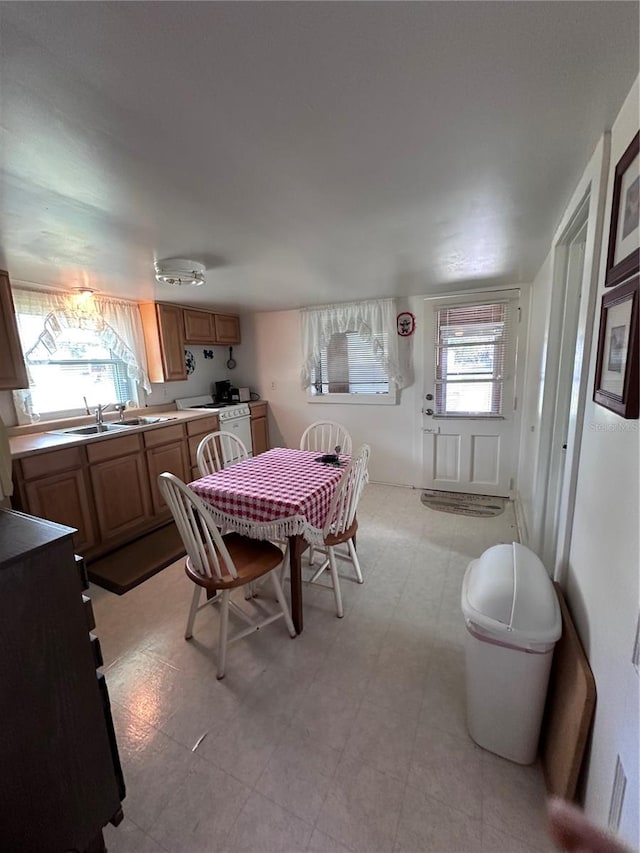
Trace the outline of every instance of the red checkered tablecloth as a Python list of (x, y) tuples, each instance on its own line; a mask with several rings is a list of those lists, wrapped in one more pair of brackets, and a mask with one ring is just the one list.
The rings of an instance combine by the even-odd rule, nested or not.
[[(285, 448), (276, 448), (189, 483), (190, 487), (206, 502), (217, 524), (230, 528), (241, 534), (258, 539), (277, 539), (300, 534), (312, 544), (321, 544), (323, 527), (336, 486), (345, 470), (318, 462), (319, 453)], [(348, 463), (350, 456), (340, 456), (342, 462)]]

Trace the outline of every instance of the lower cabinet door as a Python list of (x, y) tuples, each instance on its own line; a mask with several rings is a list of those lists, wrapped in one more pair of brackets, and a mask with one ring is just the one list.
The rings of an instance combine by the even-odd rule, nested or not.
[(151, 503), (143, 456), (139, 453), (133, 454), (93, 464), (90, 470), (96, 508), (97, 520), (103, 540), (117, 536), (128, 530), (142, 525), (152, 517)]
[(73, 536), (74, 547), (79, 551), (84, 551), (95, 543), (95, 536), (88, 490), (84, 472), (80, 470), (72, 470), (40, 478), (23, 484), (28, 506), (28, 512), (35, 516), (76, 528), (79, 532)]
[(254, 456), (267, 451), (269, 447), (268, 424), (267, 417), (251, 418), (251, 428), (253, 452)]
[(188, 469), (184, 441), (180, 440), (146, 450), (153, 511), (155, 515), (169, 515), (170, 511), (161, 495), (158, 484), (158, 477), (160, 473), (169, 472), (180, 478), (183, 482), (188, 482), (190, 478), (190, 470)]

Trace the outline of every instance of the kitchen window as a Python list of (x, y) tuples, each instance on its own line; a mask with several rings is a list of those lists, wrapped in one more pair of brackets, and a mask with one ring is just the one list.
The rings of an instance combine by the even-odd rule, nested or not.
[(19, 424), (85, 414), (84, 398), (91, 407), (130, 400), (141, 402), (141, 393), (151, 388), (146, 375), (146, 362), (140, 317), (136, 303), (95, 297), (90, 294), (57, 294), (13, 288), (14, 301), (19, 334), (29, 377), (29, 388), (13, 393)]
[(395, 302), (391, 299), (321, 306), (301, 311), (303, 345), (306, 358), (302, 372), (303, 387), (308, 389), (310, 402), (374, 403), (396, 403), (396, 390), (404, 386), (398, 364)]
[[(320, 358), (312, 374), (311, 393), (315, 395), (338, 394), (361, 394), (388, 395), (390, 391), (388, 371), (377, 359), (368, 340), (355, 332), (345, 332), (332, 335), (328, 345), (322, 348)], [(388, 347), (388, 337), (385, 333), (382, 338), (385, 348)]]

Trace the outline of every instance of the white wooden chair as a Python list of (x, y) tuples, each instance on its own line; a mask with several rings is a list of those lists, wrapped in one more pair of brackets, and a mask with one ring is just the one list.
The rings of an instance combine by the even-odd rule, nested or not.
[[(221, 610), (219, 630), (217, 679), (224, 678), (227, 645), (283, 617), (291, 638), (296, 634), (284, 596), (277, 568), (282, 564), (283, 552), (270, 542), (250, 539), (235, 533), (221, 535), (203, 500), (176, 476), (166, 472), (159, 475), (158, 481), (160, 490), (171, 511), (186, 550), (185, 573), (195, 585), (185, 633), (185, 639), (191, 639), (196, 615), (198, 611), (219, 601)], [(267, 575), (271, 577), (279, 611), (266, 613), (263, 604), (259, 608), (262, 619), (254, 619), (230, 598), (232, 590), (248, 584)], [(247, 623), (248, 627), (228, 638), (229, 609)], [(200, 604), (200, 598), (203, 590), (216, 596)]]
[(334, 454), (336, 446), (340, 447), (340, 452), (350, 455), (352, 450), (352, 438), (344, 426), (334, 421), (326, 420), (312, 423), (302, 434), (300, 442), (300, 449)]
[(228, 467), (249, 457), (248, 451), (242, 440), (232, 433), (224, 431), (216, 431), (205, 436), (199, 444), (197, 450), (197, 465), (201, 476), (205, 476)]
[[(326, 559), (307, 583), (317, 583), (323, 573), (328, 570), (331, 578), (338, 618), (343, 618), (343, 609), (337, 564), (337, 558), (352, 562), (358, 584), (364, 582), (354, 542), (358, 526), (356, 511), (364, 486), (368, 479), (368, 462), (371, 450), (369, 445), (363, 444), (352, 458), (344, 472), (333, 498), (323, 530), (324, 547), (326, 551)], [(288, 565), (288, 546), (280, 573), (284, 574)], [(346, 544), (348, 551), (344, 554), (336, 548), (342, 544)]]

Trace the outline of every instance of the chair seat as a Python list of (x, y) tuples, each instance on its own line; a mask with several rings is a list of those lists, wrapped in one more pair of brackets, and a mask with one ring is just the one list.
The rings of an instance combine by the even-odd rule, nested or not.
[(279, 565), (283, 559), (283, 553), (278, 547), (267, 541), (251, 539), (236, 533), (229, 533), (222, 537), (238, 573), (238, 578), (233, 578), (229, 575), (224, 575), (222, 579), (205, 577), (193, 570), (189, 556), (185, 563), (185, 571), (190, 580), (202, 587), (212, 590), (221, 590), (239, 587), (251, 582), (265, 575)]
[(357, 531), (358, 527), (357, 518), (354, 518), (352, 524), (345, 530), (336, 534), (337, 533), (331, 533), (324, 538), (324, 544), (327, 546), (333, 546), (344, 543), (353, 538)]

